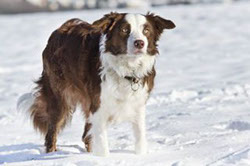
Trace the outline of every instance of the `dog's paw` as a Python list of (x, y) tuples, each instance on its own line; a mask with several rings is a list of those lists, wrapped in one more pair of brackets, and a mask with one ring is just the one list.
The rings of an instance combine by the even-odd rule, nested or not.
[(138, 156), (139, 155), (147, 154), (147, 143), (143, 141), (144, 142), (136, 143), (135, 146), (135, 152)]
[(141, 148), (143, 149), (136, 149), (135, 152), (137, 155), (142, 155), (147, 154), (147, 149), (145, 148)]
[(52, 146), (54, 147), (47, 147), (46, 149), (46, 153), (56, 152), (57, 151), (56, 147)]
[(96, 156), (105, 157), (109, 156), (110, 152), (107, 150), (103, 151), (93, 151), (93, 154)]

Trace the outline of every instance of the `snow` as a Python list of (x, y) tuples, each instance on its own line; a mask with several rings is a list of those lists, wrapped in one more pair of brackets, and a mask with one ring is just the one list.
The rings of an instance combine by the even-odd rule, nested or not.
[(147, 104), (147, 135), (149, 147), (148, 155), (138, 156), (134, 154), (133, 137), (130, 124), (122, 124), (110, 127), (108, 134), (111, 152), (111, 156), (104, 158), (94, 156), (86, 152), (81, 139), (84, 123), (83, 118), (79, 109), (75, 114), (71, 124), (61, 133), (58, 139), (58, 152), (48, 154), (44, 153), (43, 138), (39, 133), (34, 131), (27, 115), (22, 111), (16, 111), (16, 104), (19, 97), (23, 94), (31, 91), (35, 86), (33, 82), (39, 77), (42, 69), (41, 53), (51, 32), (69, 18), (77, 17), (92, 22), (110, 10), (91, 10), (79, 12), (66, 12), (12, 15), (0, 15), (0, 23), (1, 27), (0, 36), (0, 130), (0, 165), (11, 165), (65, 166), (120, 165), (124, 166), (129, 165), (160, 166), (170, 165), (175, 166), (194, 166), (198, 165), (221, 166), (250, 166), (250, 54), (250, 17), (249, 2), (216, 5), (176, 6), (139, 9), (122, 9), (121, 12), (136, 12), (145, 13), (149, 10), (174, 21), (178, 27), (172, 31), (166, 31), (159, 42), (160, 52), (157, 61), (157, 75), (155, 88)]

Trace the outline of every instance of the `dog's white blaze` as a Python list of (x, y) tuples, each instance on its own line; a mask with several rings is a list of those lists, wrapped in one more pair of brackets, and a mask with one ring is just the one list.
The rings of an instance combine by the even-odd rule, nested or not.
[(127, 49), (128, 55), (133, 56), (138, 56), (133, 54), (135, 50), (134, 43), (136, 40), (140, 40), (144, 41), (144, 46), (142, 50), (143, 53), (145, 54), (147, 51), (148, 44), (148, 40), (146, 36), (143, 33), (144, 26), (146, 23), (147, 22), (146, 17), (140, 14), (128, 14), (125, 16), (125, 20), (130, 24), (131, 31), (128, 40)]

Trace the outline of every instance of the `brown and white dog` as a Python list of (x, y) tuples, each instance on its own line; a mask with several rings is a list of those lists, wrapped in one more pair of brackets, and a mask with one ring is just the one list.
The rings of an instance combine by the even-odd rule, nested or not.
[(33, 104), (29, 109), (35, 128), (45, 135), (45, 144), (47, 152), (51, 152), (56, 151), (56, 141), (58, 132), (63, 128), (71, 117), (77, 105), (80, 104), (84, 113), (86, 120), (85, 128), (82, 138), (88, 152), (92, 151), (96, 155), (105, 156), (109, 154), (107, 135), (107, 126), (114, 123), (128, 121), (132, 123), (135, 136), (135, 152), (138, 154), (145, 154), (147, 150), (147, 146), (145, 134), (145, 104), (154, 85), (155, 70), (154, 68), (156, 56), (158, 53), (157, 42), (164, 29), (173, 29), (176, 25), (171, 21), (152, 14), (143, 15), (139, 14), (115, 13), (111, 13), (106, 15), (92, 24), (87, 23), (78, 19), (72, 19), (63, 24), (60, 28), (53, 32), (43, 53), (43, 70), (41, 78), (37, 82), (37, 87)]

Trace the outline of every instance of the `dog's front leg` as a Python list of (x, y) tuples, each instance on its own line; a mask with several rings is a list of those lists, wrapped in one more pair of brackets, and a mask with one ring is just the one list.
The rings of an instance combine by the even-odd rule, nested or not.
[(91, 134), (93, 138), (92, 141), (92, 150), (94, 155), (101, 156), (107, 156), (109, 155), (109, 151), (107, 135), (107, 122), (103, 116), (104, 115), (98, 114), (100, 112), (98, 112), (93, 115), (92, 127), (91, 131), (92, 130)]
[(145, 106), (144, 106), (139, 109), (137, 115), (136, 120), (137, 121), (133, 122), (133, 129), (135, 137), (135, 153), (138, 154), (146, 154), (147, 152), (147, 143), (146, 138), (145, 115)]

